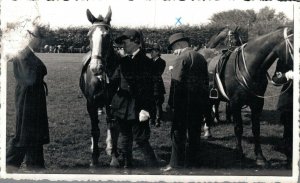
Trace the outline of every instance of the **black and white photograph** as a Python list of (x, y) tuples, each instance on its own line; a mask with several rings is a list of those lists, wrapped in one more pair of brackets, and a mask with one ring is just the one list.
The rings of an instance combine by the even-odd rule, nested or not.
[(260, 1), (144, 0), (132, 0), (18, 1), (1, 1), (1, 90), (0, 157), (1, 179), (92, 181), (201, 182), (298, 182), (299, 172), (299, 24), (300, 7), (298, 2), (284, 1)]

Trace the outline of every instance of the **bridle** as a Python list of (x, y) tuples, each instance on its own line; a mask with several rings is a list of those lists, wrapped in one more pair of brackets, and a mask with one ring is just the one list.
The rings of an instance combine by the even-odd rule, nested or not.
[[(277, 97), (281, 95), (287, 91), (292, 85), (292, 80), (290, 80), (285, 83), (281, 84), (282, 85), (288, 84), (289, 82), (289, 85), (285, 90), (281, 92), (277, 95), (267, 96), (263, 96), (259, 95), (252, 91), (250, 85), (252, 80), (247, 67), (244, 54), (244, 47), (248, 44), (246, 43), (240, 47), (235, 50), (239, 52), (240, 52), (242, 56), (242, 64), (239, 63), (239, 53), (237, 54), (236, 55), (234, 67), (235, 71), (235, 77), (239, 84), (246, 90), (254, 95), (259, 98), (270, 98)], [(286, 47), (286, 65), (288, 61), (288, 55), (289, 53), (292, 59), (294, 61), (293, 50), (294, 52), (293, 47), (289, 39), (293, 34), (287, 35), (287, 28), (284, 28), (283, 35)], [(242, 67), (239, 65), (242, 65), (245, 72), (245, 74), (244, 75), (240, 69)], [(267, 76), (268, 80), (272, 80), (270, 78), (267, 71)], [(280, 58), (278, 58), (274, 61), (276, 61)], [(277, 84), (276, 84), (277, 86), (279, 85)], [(239, 77), (240, 75), (240, 79)]]
[[(238, 40), (241, 44), (242, 46), (243, 44), (241, 37), (238, 35), (238, 36), (235, 35), (239, 33), (233, 32), (230, 30), (229, 30), (227, 35), (230, 49), (231, 47), (234, 47), (238, 45), (232, 45), (232, 38), (230, 37), (234, 36), (235, 38), (234, 37), (235, 41), (237, 36), (238, 37)], [(229, 50), (231, 49), (228, 50), (232, 52), (234, 50)]]
[[(109, 83), (108, 77), (107, 77), (106, 73), (107, 65), (107, 61), (109, 54), (109, 49), (108, 51), (104, 57), (101, 55), (91, 55), (91, 59), (98, 59), (103, 60), (103, 64), (102, 64), (104, 68), (102, 73), (101, 75), (97, 75), (97, 77), (100, 81), (105, 83)], [(94, 30), (94, 28), (104, 26), (111, 30), (111, 26), (109, 24), (102, 22), (96, 22), (94, 23), (93, 23), (91, 28), (90, 29), (88, 33), (88, 35), (91, 34), (92, 30)], [(112, 35), (111, 31), (109, 31), (110, 37), (109, 44), (107, 48), (110, 49), (112, 45), (113, 41), (112, 39)]]

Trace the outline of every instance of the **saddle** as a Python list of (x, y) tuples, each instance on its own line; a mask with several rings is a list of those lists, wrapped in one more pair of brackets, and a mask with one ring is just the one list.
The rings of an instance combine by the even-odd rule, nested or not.
[[(223, 49), (222, 52), (222, 54), (219, 60), (219, 61), (216, 66), (213, 81), (214, 79), (214, 83), (212, 89), (211, 88), (209, 97), (212, 99), (220, 99), (221, 97), (220, 95), (219, 97), (219, 92), (223, 93), (224, 91), (223, 86), (219, 86), (222, 85), (220, 78), (221, 77), (223, 76), (224, 72), (225, 66), (232, 52), (228, 49)], [(222, 93), (223, 98), (227, 98), (223, 95)]]

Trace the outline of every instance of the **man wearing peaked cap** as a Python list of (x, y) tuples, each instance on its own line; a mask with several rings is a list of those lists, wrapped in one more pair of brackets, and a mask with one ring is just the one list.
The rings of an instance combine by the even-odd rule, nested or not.
[(127, 39), (132, 40), (136, 42), (142, 43), (140, 42), (141, 36), (141, 35), (138, 31), (134, 30), (127, 30), (118, 37), (115, 39), (115, 43), (117, 44), (121, 44), (123, 43), (122, 41)]
[(154, 80), (153, 67), (153, 63), (146, 55), (142, 47), (143, 43), (142, 34), (135, 30), (128, 30), (115, 39), (115, 42), (123, 47), (125, 52), (128, 56), (124, 57), (113, 75), (111, 82), (118, 83), (118, 92), (114, 95), (111, 103), (112, 113), (119, 123), (120, 127), (120, 147), (122, 156), (124, 160), (124, 168), (130, 168), (132, 165), (132, 150), (133, 140), (135, 141), (138, 147), (142, 152), (149, 165), (156, 165), (157, 161), (156, 156), (149, 142), (150, 134), (150, 129), (149, 125), (150, 113), (153, 107)]
[(189, 38), (182, 33), (177, 33), (170, 36), (168, 48), (173, 50), (177, 57), (174, 62), (171, 79), (170, 93), (168, 103), (171, 109), (173, 109), (174, 113), (171, 130), (172, 150), (170, 161), (168, 166), (161, 170), (165, 171), (169, 171), (175, 168), (181, 167), (198, 166), (198, 159), (197, 154), (198, 154), (201, 131), (201, 124), (209, 106), (208, 83), (208, 76), (207, 63), (204, 57), (190, 47)]

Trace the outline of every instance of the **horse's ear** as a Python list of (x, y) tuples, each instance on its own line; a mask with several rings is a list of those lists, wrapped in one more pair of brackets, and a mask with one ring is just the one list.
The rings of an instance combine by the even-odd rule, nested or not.
[(105, 18), (106, 19), (104, 19), (107, 24), (110, 24), (112, 13), (110, 5), (108, 11), (108, 12)]
[(86, 12), (88, 20), (93, 24), (96, 20), (96, 19), (92, 14), (88, 8)]

